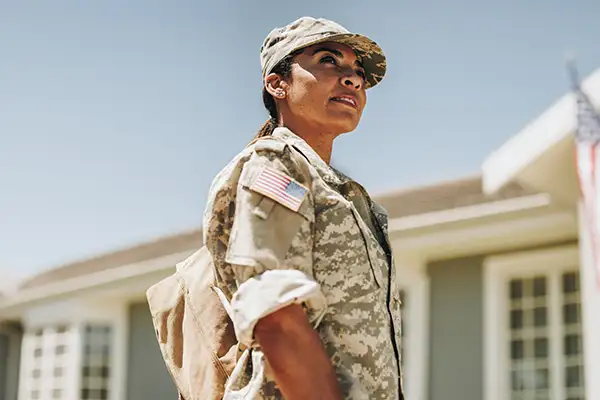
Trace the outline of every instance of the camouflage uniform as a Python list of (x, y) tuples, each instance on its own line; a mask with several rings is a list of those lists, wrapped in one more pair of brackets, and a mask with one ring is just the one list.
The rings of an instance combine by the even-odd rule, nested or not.
[[(322, 341), (335, 369), (344, 397), (348, 399), (402, 399), (400, 363), (400, 301), (387, 230), (387, 216), (384, 210), (371, 200), (362, 186), (327, 165), (306, 142), (285, 128), (277, 128), (271, 137), (259, 140), (240, 153), (216, 177), (211, 188), (204, 221), (205, 242), (213, 256), (220, 287), (231, 301), (234, 325), (239, 339), (259, 353), (252, 336), (253, 325), (262, 317), (292, 303), (302, 303)], [(301, 202), (297, 207), (285, 205), (252, 188), (265, 168), (288, 177), (306, 191), (297, 192)], [(268, 373), (260, 379), (260, 398), (273, 399), (283, 398)], [(237, 387), (247, 384), (258, 365), (244, 365), (243, 378)]]

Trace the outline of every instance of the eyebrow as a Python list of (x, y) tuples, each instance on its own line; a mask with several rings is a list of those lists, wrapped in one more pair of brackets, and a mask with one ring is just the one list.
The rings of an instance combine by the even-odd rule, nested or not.
[[(316, 49), (313, 53), (313, 55), (314, 55), (320, 52), (329, 52), (337, 56), (338, 57), (343, 59), (344, 57), (343, 53), (337, 50), (331, 48), (325, 47), (321, 47)], [(354, 64), (364, 69), (364, 65), (360, 62), (358, 58), (357, 59)]]

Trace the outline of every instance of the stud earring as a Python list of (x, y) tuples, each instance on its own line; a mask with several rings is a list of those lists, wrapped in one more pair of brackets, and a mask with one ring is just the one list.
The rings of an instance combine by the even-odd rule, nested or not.
[(285, 96), (285, 92), (284, 94), (283, 90), (278, 90), (276, 94), (277, 97), (280, 98), (284, 98)]

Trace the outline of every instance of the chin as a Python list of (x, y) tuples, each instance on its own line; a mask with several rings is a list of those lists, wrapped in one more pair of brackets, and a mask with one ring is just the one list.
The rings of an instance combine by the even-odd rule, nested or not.
[(333, 120), (329, 125), (330, 129), (329, 130), (337, 136), (346, 133), (354, 131), (357, 127), (359, 123), (359, 120), (347, 118), (346, 119), (333, 122)]

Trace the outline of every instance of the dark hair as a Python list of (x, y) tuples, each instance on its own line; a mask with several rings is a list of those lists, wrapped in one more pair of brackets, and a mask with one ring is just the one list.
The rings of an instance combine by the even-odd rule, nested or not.
[[(278, 125), (278, 113), (275, 101), (271, 94), (263, 86), (262, 93), (262, 97), (263, 103), (269, 114), (269, 118), (261, 127), (255, 136), (253, 141), (266, 136), (270, 136)], [(288, 78), (291, 76), (292, 62), (294, 57), (302, 51), (297, 51), (288, 55), (284, 58), (273, 68), (272, 72), (280, 75), (284, 78)]]

